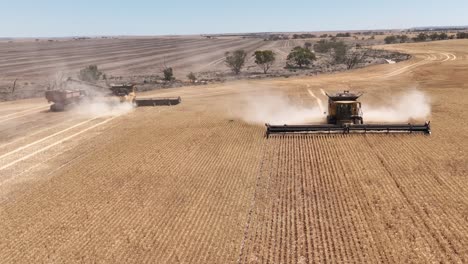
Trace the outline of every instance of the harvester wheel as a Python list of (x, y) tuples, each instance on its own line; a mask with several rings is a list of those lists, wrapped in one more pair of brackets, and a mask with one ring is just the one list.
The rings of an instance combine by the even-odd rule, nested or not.
[(63, 111), (64, 109), (64, 105), (55, 103), (54, 104), (50, 106), (50, 110), (54, 112)]

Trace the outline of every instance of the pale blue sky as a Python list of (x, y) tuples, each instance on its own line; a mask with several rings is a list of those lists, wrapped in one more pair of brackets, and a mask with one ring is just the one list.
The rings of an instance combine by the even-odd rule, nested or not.
[(421, 0), (400, 0), (386, 1), (356, 0), (350, 1), (340, 0), (318, 1), (283, 0), (279, 1), (253, 0), (216, 1), (212, 0), (185, 1), (181, 0), (152, 1), (148, 0), (121, 1), (101, 0), (35, 0), (0, 0), (0, 37), (42, 37), (92, 35), (153, 35), (251, 32), (280, 31), (305, 31), (404, 28), (422, 26), (468, 25), (468, 0), (427, 1)]

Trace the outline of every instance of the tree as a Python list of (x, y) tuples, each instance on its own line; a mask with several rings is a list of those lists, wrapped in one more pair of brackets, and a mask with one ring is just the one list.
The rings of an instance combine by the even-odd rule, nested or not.
[(255, 63), (262, 68), (265, 74), (266, 74), (273, 64), (275, 60), (275, 54), (273, 51), (269, 50), (262, 50), (264, 51), (259, 50), (257, 52), (256, 50), (254, 54), (255, 58)]
[(408, 42), (409, 39), (407, 35), (401, 35), (399, 39), (400, 39), (400, 43), (404, 43)]
[(384, 40), (386, 44), (390, 44), (397, 43), (397, 37), (392, 35), (390, 36), (388, 36), (384, 38)]
[(314, 50), (315, 52), (324, 53), (328, 52), (333, 46), (332, 42), (327, 41), (322, 39), (323, 40), (318, 41), (314, 46)]
[(166, 81), (171, 81), (175, 79), (173, 76), (173, 69), (170, 67), (166, 67), (165, 65), (163, 69), (164, 79)]
[(247, 55), (245, 51), (243, 50), (237, 50), (232, 53), (228, 52), (225, 53), (225, 62), (228, 67), (237, 75), (240, 73), (245, 63), (245, 60)]
[(351, 36), (350, 33), (338, 33), (337, 32), (336, 37), (350, 37)]
[(80, 70), (78, 78), (83, 81), (91, 82), (95, 82), (99, 79), (102, 74), (103, 73), (99, 71), (97, 66), (95, 65), (90, 65), (85, 68), (81, 70)]
[(198, 79), (197, 78), (193, 72), (190, 72), (187, 76), (187, 77), (190, 81), (191, 82), (193, 83), (194, 82)]
[(344, 42), (336, 42), (333, 48), (333, 54), (334, 62), (338, 64), (343, 63), (345, 63), (346, 59), (346, 56), (348, 48)]
[(440, 40), (444, 40), (448, 39), (448, 35), (447, 34), (443, 32), (444, 33), (439, 34), (438, 40), (439, 39)]
[(304, 47), (310, 50), (312, 46), (312, 43), (308, 42), (305, 42), (304, 45)]
[(305, 66), (310, 65), (313, 60), (317, 60), (315, 54), (308, 49), (298, 46), (291, 51), (287, 57), (288, 65), (292, 65), (290, 64), (296, 65), (300, 68), (304, 68), (302, 67)]
[(424, 33), (419, 33), (418, 36), (417, 36), (412, 39), (416, 42), (421, 42), (426, 41), (426, 40), (428, 37), (428, 35)]
[(368, 50), (358, 49), (357, 48), (347, 52), (346, 56), (345, 54), (345, 59), (344, 61), (346, 65), (348, 70), (353, 68), (360, 63), (362, 63), (367, 58), (368, 54)]
[(457, 39), (463, 39), (468, 38), (468, 33), (462, 32), (458, 32), (456, 35)]
[(438, 39), (439, 39), (439, 34), (435, 33), (434, 33), (429, 36), (432, 41), (434, 41)]

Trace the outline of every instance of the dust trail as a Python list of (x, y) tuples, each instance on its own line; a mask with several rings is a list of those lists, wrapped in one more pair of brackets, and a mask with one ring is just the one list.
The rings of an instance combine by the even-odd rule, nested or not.
[(92, 98), (88, 98), (84, 100), (77, 105), (72, 109), (73, 112), (79, 115), (90, 117), (113, 116), (117, 116), (125, 114), (133, 110), (135, 106), (129, 102), (125, 102), (121, 103), (119, 99), (115, 97), (94, 97)]
[(267, 123), (276, 124), (299, 124), (324, 121), (324, 115), (319, 108), (311, 106), (304, 106), (293, 102), (285, 95), (278, 92), (264, 92), (266, 93), (248, 95), (241, 97), (240, 101), (242, 105), (231, 110), (234, 117), (242, 120), (248, 123), (255, 124), (263, 124)]
[(386, 105), (380, 106), (374, 106), (367, 104), (363, 104), (362, 108), (365, 122), (406, 122), (427, 120), (431, 113), (430, 98), (422, 92), (417, 90), (412, 90), (401, 95), (393, 97)]
[(135, 107), (132, 103), (128, 102), (120, 102), (120, 98), (113, 96), (109, 96), (110, 90), (102, 89), (84, 84), (66, 83), (66, 89), (82, 89), (86, 91), (87, 95), (81, 102), (76, 105), (72, 107), (71, 111), (75, 114), (91, 118), (97, 117), (110, 116), (117, 116), (125, 114), (131, 111)]
[(309, 94), (314, 98), (315, 98), (319, 107), (321, 112), (324, 113), (325, 113), (325, 111), (323, 105), (322, 100), (316, 96), (315, 95), (309, 88), (308, 90)]

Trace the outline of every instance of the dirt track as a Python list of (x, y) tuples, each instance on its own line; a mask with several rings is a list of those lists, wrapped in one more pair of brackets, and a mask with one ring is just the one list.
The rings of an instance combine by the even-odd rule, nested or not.
[[(409, 52), (414, 55), (413, 60), (391, 65), (380, 65), (333, 75), (230, 83), (224, 85), (180, 88), (149, 93), (144, 95), (181, 95), (183, 103), (174, 107), (139, 108), (120, 116), (75, 116), (74, 112), (48, 113), (46, 103), (39, 99), (0, 103), (0, 257), (5, 263), (26, 262), (63, 262), (236, 263), (386, 262), (390, 263), (425, 262), (468, 262), (468, 184), (468, 140), (467, 93), (468, 41), (455, 40), (383, 47)], [(307, 88), (320, 93), (319, 89), (338, 90), (348, 86), (366, 92), (365, 100), (384, 100), (389, 96), (416, 86), (432, 99), (432, 135), (373, 135), (299, 136), (263, 138), (264, 127), (245, 123), (229, 114), (239, 105), (236, 97), (266, 89), (282, 91), (292, 97), (309, 99)]]

